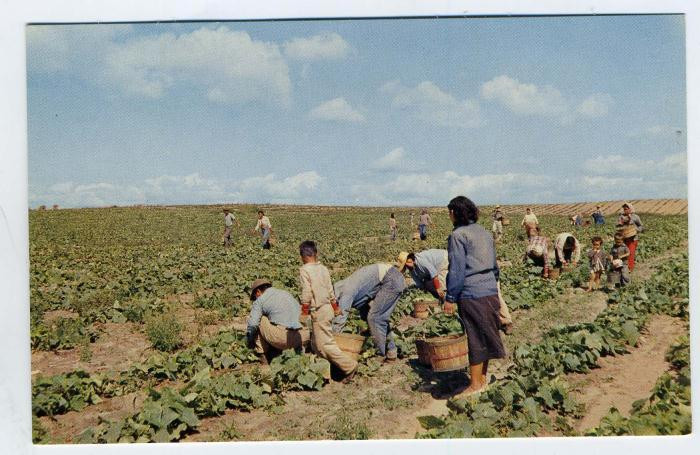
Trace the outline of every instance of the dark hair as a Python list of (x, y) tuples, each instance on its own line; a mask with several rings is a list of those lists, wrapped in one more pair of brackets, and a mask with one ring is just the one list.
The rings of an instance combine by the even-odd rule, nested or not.
[(592, 243), (598, 242), (602, 243), (602, 238), (599, 236), (593, 236), (591, 240)]
[(407, 255), (407, 260), (409, 260), (409, 259), (413, 261), (415, 261), (415, 253), (412, 252)]
[(255, 295), (255, 291), (260, 290), (263, 294), (265, 290), (272, 287), (272, 285), (268, 283), (265, 283), (252, 290), (251, 293), (252, 300), (254, 301), (258, 298)]
[(622, 208), (630, 208), (629, 204), (625, 203), (622, 205)]
[(574, 248), (575, 247), (576, 241), (574, 237), (572, 236), (568, 236), (565, 241), (564, 244), (564, 249), (570, 250)]
[(457, 196), (450, 201), (447, 207), (453, 212), (455, 218), (454, 225), (455, 227), (464, 226), (478, 222), (479, 213), (478, 209), (474, 203), (471, 200), (464, 196)]
[(394, 218), (394, 213), (392, 212), (390, 216), (392, 218)]
[(624, 237), (622, 233), (618, 232), (617, 231), (614, 235), (614, 239), (616, 240), (621, 239), (619, 240), (624, 240)]
[(315, 257), (317, 254), (317, 248), (315, 242), (310, 240), (307, 240), (300, 243), (299, 250), (301, 257)]
[(257, 214), (258, 213), (259, 214), (263, 214), (264, 216), (264, 211), (262, 210), (258, 210)]

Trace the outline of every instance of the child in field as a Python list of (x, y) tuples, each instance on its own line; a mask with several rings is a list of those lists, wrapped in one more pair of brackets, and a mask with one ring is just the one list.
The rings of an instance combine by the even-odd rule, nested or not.
[(329, 272), (326, 267), (317, 261), (317, 249), (314, 242), (307, 240), (300, 244), (300, 254), (303, 265), (300, 269), (302, 319), (307, 319), (310, 315), (312, 323), (311, 329), (312, 345), (316, 353), (338, 367), (345, 376), (344, 382), (349, 381), (357, 371), (358, 363), (340, 349), (334, 339), (332, 331), (332, 318), (342, 313), (337, 303)]
[(602, 240), (600, 236), (596, 236), (591, 239), (592, 244), (592, 248), (588, 253), (590, 273), (590, 277), (588, 285), (587, 292), (591, 292), (594, 288), (598, 289), (600, 285), (600, 281), (601, 275), (605, 268), (605, 255), (602, 249)]
[(624, 286), (629, 283), (630, 279), (627, 259), (630, 253), (630, 251), (624, 242), (622, 234), (616, 233), (614, 239), (614, 245), (611, 250), (610, 254), (608, 258), (610, 262), (610, 268), (607, 281), (608, 285), (616, 287)]

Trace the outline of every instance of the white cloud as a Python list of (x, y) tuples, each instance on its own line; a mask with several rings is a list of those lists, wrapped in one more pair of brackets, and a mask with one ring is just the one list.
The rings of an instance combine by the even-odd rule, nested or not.
[(310, 117), (315, 119), (336, 121), (355, 122), (361, 122), (365, 121), (365, 116), (356, 110), (343, 98), (339, 97), (325, 102), (314, 108), (309, 113)]
[(283, 44), (284, 54), (290, 59), (306, 60), (329, 59), (337, 59), (345, 57), (351, 51), (351, 47), (338, 33), (323, 33), (314, 36), (303, 38), (295, 38)]
[(588, 97), (577, 106), (576, 111), (580, 114), (587, 117), (601, 117), (607, 115), (610, 107), (613, 102), (612, 97), (608, 94), (604, 94), (595, 94)]
[(279, 180), (274, 173), (263, 176), (247, 178), (240, 182), (238, 186), (239, 192), (243, 198), (255, 198), (255, 200), (261, 200), (278, 203), (308, 201), (320, 197), (319, 190), (320, 185), (324, 182), (325, 178), (321, 176), (315, 171), (307, 171)]
[(477, 127), (483, 124), (479, 105), (476, 101), (469, 99), (459, 100), (430, 81), (424, 81), (412, 88), (406, 87), (397, 81), (389, 81), (380, 88), (380, 92), (393, 96), (392, 104), (395, 108), (407, 111), (412, 113), (425, 122), (440, 126), (472, 128)]
[(526, 84), (505, 75), (501, 75), (483, 84), (481, 88), (481, 95), (484, 99), (497, 101), (516, 114), (529, 115), (537, 114), (542, 115), (556, 115), (565, 113), (568, 109), (566, 101), (558, 89), (550, 86), (539, 87), (533, 84)]
[(353, 198), (357, 203), (366, 204), (444, 205), (452, 198), (460, 194), (468, 196), (478, 203), (486, 203), (509, 200), (513, 201), (527, 194), (529, 202), (537, 202), (539, 192), (546, 192), (553, 182), (550, 177), (523, 173), (515, 173), (472, 175), (461, 175), (452, 171), (432, 173), (407, 173), (399, 175), (388, 181), (380, 183), (361, 183), (352, 187)]
[(416, 169), (421, 166), (421, 162), (410, 156), (406, 153), (403, 147), (397, 147), (370, 164), (369, 168), (380, 171), (407, 171)]
[(645, 160), (627, 156), (618, 155), (600, 156), (586, 160), (583, 166), (584, 170), (592, 174), (603, 175), (621, 175), (627, 177), (671, 178), (683, 180), (687, 179), (687, 157), (685, 153), (678, 153), (661, 158), (656, 160), (652, 159)]
[(291, 86), (288, 67), (277, 44), (253, 40), (247, 32), (231, 30), (223, 25), (217, 29), (201, 28), (190, 33), (178, 35), (168, 33), (135, 39), (115, 45), (105, 56), (105, 66), (101, 73), (101, 79), (129, 93), (154, 98), (161, 97), (176, 84), (185, 84), (203, 92), (210, 101), (220, 103), (242, 103), (253, 100), (262, 100), (285, 104), (289, 101)]
[(204, 177), (197, 173), (182, 176), (164, 175), (146, 179), (138, 184), (128, 185), (121, 185), (110, 182), (99, 182), (80, 184), (69, 182), (60, 182), (43, 189), (32, 186), (30, 190), (30, 206), (58, 204), (62, 207), (76, 207), (143, 204), (200, 204), (232, 202), (313, 203), (326, 195), (321, 191), (325, 178), (314, 171), (307, 171), (279, 179), (275, 174), (247, 178), (239, 181), (227, 182)]

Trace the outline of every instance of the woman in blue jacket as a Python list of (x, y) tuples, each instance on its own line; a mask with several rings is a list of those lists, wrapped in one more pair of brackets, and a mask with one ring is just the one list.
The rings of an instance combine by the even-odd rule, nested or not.
[(464, 323), (468, 338), (470, 371), (470, 384), (458, 397), (464, 397), (486, 390), (487, 384), (488, 360), (505, 357), (505, 350), (499, 334), (500, 321), (499, 316), (500, 303), (498, 293), (499, 270), (492, 236), (478, 222), (478, 209), (471, 200), (463, 196), (458, 196), (450, 201), (448, 205), (449, 212), (454, 228), (448, 239), (448, 254), (449, 262), (446, 299), (447, 304), (458, 304), (459, 314)]

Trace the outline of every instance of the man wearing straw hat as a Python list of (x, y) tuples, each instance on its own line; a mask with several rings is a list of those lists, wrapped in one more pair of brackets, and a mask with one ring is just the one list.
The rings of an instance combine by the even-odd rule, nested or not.
[(503, 218), (503, 214), (501, 210), (501, 206), (497, 205), (494, 210), (492, 216), (493, 220), (492, 229), (493, 236), (495, 241), (499, 241), (503, 233), (503, 223), (502, 225)]
[(390, 318), (405, 287), (405, 280), (397, 265), (386, 263), (377, 263), (360, 268), (351, 275), (343, 280), (336, 282), (333, 287), (341, 313), (333, 319), (333, 333), (341, 333), (348, 318), (349, 309), (354, 308), (359, 310), (361, 318), (367, 322), (379, 355), (384, 356), (386, 361), (394, 361), (397, 357), (397, 349), (390, 330)]
[(228, 247), (232, 245), (231, 239), (231, 235), (234, 222), (240, 226), (240, 224), (233, 214), (229, 210), (228, 208), (223, 208), (225, 228), (224, 233), (224, 247)]
[(254, 349), (263, 364), (267, 364), (276, 350), (281, 351), (292, 348), (299, 349), (308, 344), (310, 337), (309, 331), (300, 324), (301, 305), (289, 292), (272, 287), (270, 281), (263, 279), (257, 279), (251, 285), (251, 293), (252, 307), (247, 323), (247, 330), (246, 334), (248, 346)]

